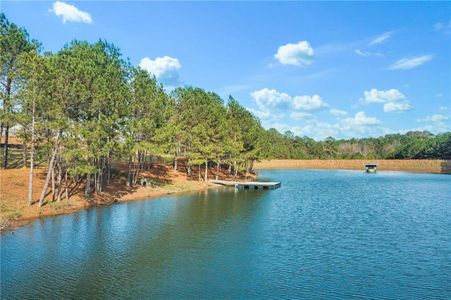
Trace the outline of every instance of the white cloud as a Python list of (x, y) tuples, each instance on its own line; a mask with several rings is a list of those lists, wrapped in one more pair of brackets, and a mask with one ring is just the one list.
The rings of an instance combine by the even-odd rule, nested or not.
[[(382, 124), (380, 120), (374, 117), (368, 116), (363, 111), (357, 112), (354, 116), (345, 118), (338, 118), (336, 122), (331, 123), (318, 120), (314, 115), (304, 111), (294, 111), (289, 114), (290, 119), (298, 121), (294, 125), (283, 122), (288, 120), (286, 114), (278, 114), (271, 111), (272, 112), (264, 117), (268, 117), (262, 120), (262, 125), (266, 128), (274, 128), (282, 133), (289, 130), (299, 136), (307, 136), (317, 140), (322, 140), (330, 136), (337, 138), (364, 137), (365, 136), (379, 136), (383, 134), (387, 134), (389, 130), (381, 126)], [(344, 111), (340, 111), (342, 116)]]
[(349, 114), (346, 111), (338, 109), (333, 108), (329, 110), (329, 113), (334, 116), (337, 117), (345, 117)]
[(281, 104), (286, 104), (290, 102), (291, 98), (288, 94), (279, 92), (277, 90), (273, 89), (264, 88), (260, 90), (257, 90), (251, 93), (251, 97), (255, 100), (260, 109), (266, 110), (266, 109), (270, 108), (274, 108), (278, 106), (281, 106)]
[(448, 22), (438, 22), (434, 24), (434, 29), (435, 31), (439, 31), (443, 32), (447, 34), (451, 34), (451, 20)]
[(436, 134), (448, 132), (451, 130), (451, 127), (447, 124), (444, 122), (434, 122), (436, 123), (429, 124), (422, 127), (411, 129), (407, 130), (410, 131), (428, 131), (433, 133)]
[(375, 117), (369, 117), (362, 111), (356, 113), (354, 117), (349, 117), (343, 120), (344, 125), (351, 127), (352, 127), (372, 126), (381, 124), (381, 122)]
[(382, 34), (373, 39), (369, 44), (370, 45), (372, 45), (381, 44), (387, 40), (392, 36), (393, 32), (391, 31)]
[(275, 129), (281, 133), (283, 133), (287, 131), (291, 131), (292, 132), (296, 135), (300, 135), (301, 129), (300, 127), (296, 126), (292, 126), (287, 124), (281, 123), (275, 122), (277, 123), (274, 123), (269, 126), (267, 126), (268, 130), (269, 128), (273, 128)]
[(364, 91), (364, 97), (363, 102), (367, 104), (370, 103), (379, 103), (394, 102), (404, 100), (407, 98), (398, 90), (396, 89), (391, 89), (384, 91), (373, 88), (369, 91)]
[(296, 96), (292, 98), (292, 102), (294, 109), (296, 109), (308, 111), (313, 111), (328, 107), (328, 104), (323, 101), (319, 95), (315, 95), (311, 96), (306, 95), (304, 96)]
[(333, 124), (319, 121), (315, 119), (309, 122), (304, 126), (295, 131), (293, 131), (299, 135), (302, 135), (311, 137), (317, 140), (322, 140), (330, 136), (337, 136), (341, 134), (341, 129), (339, 124)]
[(434, 114), (430, 115), (425, 117), (426, 118), (417, 119), (418, 122), (423, 122), (430, 123), (418, 128), (410, 129), (412, 131), (429, 131), (436, 134), (450, 131), (451, 129), (450, 125), (451, 125), (448, 121), (450, 118), (449, 116), (441, 114)]
[(384, 104), (383, 108), (385, 112), (400, 112), (405, 111), (411, 109), (410, 102), (406, 99), (405, 95), (400, 92), (400, 91), (396, 89), (392, 89), (383, 91), (383, 90), (372, 89), (369, 91), (364, 91), (364, 98), (360, 100), (365, 104), (374, 103), (382, 103)]
[(181, 69), (181, 65), (178, 59), (168, 56), (163, 57), (158, 57), (152, 60), (147, 57), (143, 58), (140, 62), (139, 66), (143, 69), (154, 75), (156, 79), (163, 83), (173, 86), (180, 84), (178, 70)]
[(296, 120), (302, 120), (309, 119), (313, 117), (312, 114), (305, 112), (293, 112), (290, 114), (290, 118)]
[(448, 120), (449, 118), (450, 117), (440, 114), (435, 114), (431, 115), (421, 119), (418, 119), (419, 122), (443, 122)]
[(448, 109), (448, 107), (444, 106), (440, 106), (439, 109), (441, 111), (447, 111)]
[(284, 116), (284, 114), (268, 110), (261, 110), (250, 108), (245, 108), (248, 110), (257, 117), (261, 120), (267, 123), (270, 122), (268, 123), (274, 122), (283, 118)]
[(322, 140), (330, 136), (337, 137), (355, 137), (371, 135), (379, 135), (386, 132), (387, 129), (380, 126), (381, 122), (377, 118), (368, 116), (362, 111), (357, 113), (356, 113), (354, 117), (349, 117), (338, 122), (334, 123), (323, 122), (313, 117), (304, 119), (305, 122), (303, 126), (292, 126), (285, 124), (275, 123), (268, 127), (272, 127), (282, 132), (289, 130), (300, 136), (308, 136), (318, 140)]
[(53, 7), (50, 11), (54, 13), (58, 17), (62, 18), (63, 23), (70, 22), (91, 23), (92, 19), (91, 15), (87, 12), (80, 10), (76, 7), (74, 5), (68, 4), (64, 2), (58, 1), (57, 1), (53, 3)]
[(310, 95), (296, 96), (292, 97), (286, 93), (280, 92), (274, 89), (263, 88), (263, 89), (254, 91), (250, 95), (255, 101), (259, 108), (264, 111), (267, 111), (271, 109), (285, 110), (289, 109), (307, 111), (315, 111), (324, 108), (328, 107), (328, 104), (322, 100), (322, 99), (319, 95), (315, 95), (309, 96)]
[(383, 107), (384, 112), (399, 112), (406, 111), (411, 109), (411, 106), (409, 102), (407, 101), (402, 101), (400, 102), (393, 102), (385, 103)]
[(253, 112), (252, 113), (260, 119), (267, 119), (271, 117), (271, 113), (268, 111), (266, 111), (256, 110), (253, 109), (249, 111)]
[(397, 61), (393, 64), (388, 67), (389, 69), (394, 70), (406, 70), (414, 68), (419, 66), (433, 59), (433, 55), (426, 55), (422, 56), (408, 58), (404, 58)]
[(284, 45), (279, 47), (277, 52), (274, 56), (281, 64), (286, 65), (294, 65), (298, 66), (303, 65), (308, 65), (313, 62), (314, 54), (314, 50), (311, 46), (308, 41), (301, 41), (295, 44), (291, 43)]
[[(368, 116), (362, 111), (357, 112), (354, 116), (348, 116), (346, 111), (334, 108), (329, 109), (330, 114), (337, 117), (337, 121), (333, 123), (324, 122), (317, 119), (311, 112), (323, 108), (330, 106), (323, 101), (319, 95), (307, 96), (291, 96), (286, 93), (280, 92), (274, 89), (265, 88), (250, 93), (259, 108), (249, 110), (262, 120), (262, 123), (265, 128), (275, 128), (282, 133), (289, 130), (300, 136), (306, 135), (316, 139), (324, 139), (330, 136), (339, 137), (358, 137), (372, 135), (379, 135), (386, 132), (386, 129), (381, 127), (381, 121), (375, 117)], [(294, 126), (281, 121), (291, 119), (303, 124)]]
[(357, 55), (365, 57), (374, 56), (383, 56), (383, 54), (379, 52), (374, 52), (364, 51), (357, 49), (353, 51), (357, 54)]

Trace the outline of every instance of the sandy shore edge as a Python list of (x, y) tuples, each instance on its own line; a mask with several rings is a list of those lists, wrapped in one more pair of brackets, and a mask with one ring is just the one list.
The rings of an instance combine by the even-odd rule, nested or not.
[(364, 163), (378, 163), (378, 171), (400, 171), (422, 173), (428, 173), (451, 174), (451, 160), (381, 160), (377, 159), (373, 160), (367, 160), (265, 160), (255, 163), (253, 167), (257, 170), (274, 169), (329, 169), (333, 170), (337, 169), (348, 170), (364, 170)]
[(37, 220), (49, 217), (54, 217), (62, 215), (71, 214), (82, 210), (86, 210), (95, 207), (99, 207), (135, 201), (157, 200), (158, 199), (170, 195), (179, 194), (183, 194), (200, 191), (212, 188), (223, 187), (219, 185), (209, 183), (205, 185), (205, 182), (194, 182), (193, 186), (189, 188), (177, 190), (178, 191), (150, 190), (146, 191), (145, 188), (141, 188), (135, 195), (132, 194), (122, 198), (117, 199), (109, 204), (103, 203), (89, 203), (87, 202), (82, 205), (77, 204), (60, 210), (45, 211), (41, 214), (28, 217), (20, 218), (16, 220), (9, 220), (0, 229), (0, 234), (6, 233), (27, 225)]
[[(254, 164), (255, 170), (286, 169), (310, 169), (345, 170), (363, 170), (364, 163), (373, 162), (378, 164), (378, 171), (399, 171), (423, 173), (451, 174), (451, 160), (263, 160)], [(193, 181), (184, 179), (182, 182), (188, 186), (175, 190), (159, 189), (142, 187), (138, 188), (135, 192), (116, 198), (111, 203), (105, 203), (82, 201), (80, 199), (70, 202), (65, 206), (44, 209), (17, 218), (12, 220), (4, 220), (0, 227), (0, 233), (7, 232), (28, 224), (38, 219), (65, 214), (73, 213), (83, 209), (87, 209), (98, 206), (111, 205), (118, 203), (141, 200), (151, 200), (173, 194), (180, 194), (204, 190), (213, 187), (219, 186), (201, 181)], [(25, 203), (25, 200), (20, 201)]]

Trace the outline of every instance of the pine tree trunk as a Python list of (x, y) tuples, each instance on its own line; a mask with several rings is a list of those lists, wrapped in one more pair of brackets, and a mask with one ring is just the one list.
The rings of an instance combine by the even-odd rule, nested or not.
[(91, 194), (91, 175), (89, 172), (86, 176), (86, 181), (85, 190), (84, 195), (85, 193), (85, 197), (89, 199), (89, 198)]
[(208, 159), (206, 159), (205, 166), (205, 170), (204, 181), (207, 182), (208, 180)]
[(62, 174), (61, 161), (59, 161), (58, 164), (58, 184), (57, 201), (59, 202), (61, 201), (62, 185)]
[(101, 193), (103, 190), (103, 184), (104, 178), (103, 180), (103, 175), (105, 171), (105, 161), (103, 157), (101, 159), (101, 167), (99, 175), (99, 192)]
[(249, 178), (248, 177), (248, 168), (249, 170), (248, 165), (249, 161), (247, 158), (245, 161), (245, 179)]
[(177, 155), (174, 160), (174, 172), (177, 172)]
[(67, 168), (65, 171), (65, 196), (66, 200), (69, 200), (69, 196), (68, 187), (69, 183), (68, 185), (68, 177)]
[[(4, 98), (3, 107), (5, 114), (9, 114), (10, 110), (10, 104), (11, 90), (12, 80), (11, 78), (7, 78), (5, 88), (5, 93)], [(3, 168), (7, 170), (8, 164), (8, 155), (9, 131), (10, 125), (7, 120), (6, 124), (4, 124), (5, 128), (5, 134), (4, 151), (4, 155)]]
[(198, 181), (201, 181), (201, 165), (198, 165)]
[(111, 178), (111, 164), (109, 156), (109, 152), (107, 158), (107, 186), (111, 185), (110, 184)]
[(29, 181), (28, 194), (28, 198), (29, 206), (31, 206), (33, 202), (33, 181), (34, 165), (34, 161), (35, 141), (35, 100), (33, 100), (32, 113), (31, 135), (31, 145), (30, 160)]
[(22, 146), (23, 146), (22, 157), (23, 164), (22, 168), (26, 169), (27, 153), (26, 143), (24, 140)]
[(138, 178), (140, 169), (141, 167), (142, 153), (140, 152), (138, 152), (138, 160), (137, 169), (135, 173), (134, 174), (133, 184), (136, 185), (137, 183)]
[(220, 159), (218, 155), (217, 159), (216, 174), (216, 180), (218, 180), (218, 176), (220, 168)]
[(7, 169), (8, 163), (8, 154), (9, 148), (8, 150), (9, 136), (9, 126), (10, 125), (6, 124), (5, 133), (4, 151), (4, 155), (3, 168), (6, 169)]
[(49, 161), (48, 169), (46, 177), (43, 188), (41, 192), (40, 198), (39, 201), (39, 207), (42, 207), (45, 196), (46, 195), (50, 179), (50, 177), (52, 174), (52, 170), (54, 166), (54, 162), (57, 150), (57, 148), (55, 147), (51, 156), (50, 163)]
[(98, 179), (99, 173), (98, 175), (99, 171), (99, 161), (97, 158), (95, 161), (96, 168), (96, 172), (94, 174), (94, 192), (97, 193), (98, 191)]
[(128, 163), (128, 167), (127, 184), (125, 185), (130, 186), (132, 185), (132, 159), (133, 158), (129, 157)]
[(51, 192), (52, 202), (55, 201), (55, 176), (54, 165), (51, 170), (51, 174), (52, 180), (51, 185), (52, 185), (51, 189), (52, 188)]
[[(31, 153), (30, 160), (29, 178), (28, 197), (29, 206), (31, 206), (33, 202), (33, 178), (34, 168), (33, 153)], [(32, 148), (33, 150), (33, 147)]]
[[(191, 172), (192, 172), (190, 163), (190, 159), (187, 159), (186, 166), (187, 175), (190, 176), (191, 176)], [(185, 153), (185, 158), (186, 156), (186, 151)]]

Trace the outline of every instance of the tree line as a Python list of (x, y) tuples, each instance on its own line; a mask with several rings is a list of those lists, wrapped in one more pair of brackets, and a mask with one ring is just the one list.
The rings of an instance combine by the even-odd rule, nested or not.
[(270, 140), (273, 141), (265, 151), (265, 156), (272, 158), (305, 159), (451, 159), (451, 132), (435, 135), (427, 131), (411, 131), (404, 134), (389, 134), (381, 137), (371, 138), (334, 139), (330, 137), (322, 141), (316, 141), (308, 137), (303, 137), (295, 136), (292, 132), (288, 131), (282, 134), (274, 129), (269, 129), (266, 133), (270, 135)]
[(216, 94), (197, 87), (181, 87), (169, 92), (151, 75), (123, 58), (118, 48), (104, 39), (92, 44), (84, 41), (72, 41), (56, 53), (44, 52), (39, 42), (30, 38), (26, 30), (8, 21), (4, 14), (0, 14), (1, 36), (0, 44), (1, 76), (1, 116), (0, 143), (2, 147), (3, 168), (10, 167), (10, 129), (16, 128), (15, 136), (22, 142), (22, 164), (29, 167), (29, 203), (32, 204), (33, 170), (37, 163), (47, 165), (46, 180), (38, 204), (42, 205), (50, 184), (53, 197), (60, 201), (67, 193), (68, 181), (72, 179), (81, 180), (85, 183), (85, 197), (101, 192), (110, 184), (115, 163), (125, 162), (127, 166), (127, 186), (136, 185), (142, 171), (150, 168), (155, 157), (171, 163), (176, 171), (180, 160), (186, 161), (186, 173), (192, 175), (192, 168), (203, 169), (202, 180), (208, 180), (208, 168), (224, 169), (232, 176), (236, 176), (238, 172), (251, 173), (254, 160), (276, 158), (310, 159), (337, 158), (451, 158), (451, 133), (435, 136), (427, 132), (362, 139), (338, 140), (331, 138), (319, 142), (307, 137), (299, 137), (290, 132), (282, 134), (274, 129), (265, 130), (258, 119), (231, 96), (225, 101)]
[(32, 193), (33, 170), (37, 161), (47, 166), (47, 174), (39, 201), (42, 206), (50, 184), (55, 185), (50, 189), (59, 202), (66, 192), (69, 178), (82, 179), (85, 183), (85, 196), (100, 192), (110, 184), (112, 171), (116, 162), (127, 162), (127, 186), (135, 185), (142, 171), (151, 167), (152, 159), (156, 157), (172, 163), (175, 171), (181, 158), (186, 162), (187, 172), (190, 176), (193, 167), (204, 168), (203, 180), (208, 180), (209, 167), (227, 168), (228, 172), (236, 176), (238, 172), (250, 173), (253, 161), (261, 156), (260, 134), (265, 132), (258, 119), (231, 97), (225, 102), (217, 94), (193, 87), (180, 87), (169, 93), (147, 72), (130, 64), (114, 45), (102, 40), (92, 44), (82, 41), (72, 41), (56, 53), (43, 52), (39, 43), (31, 39), (26, 30), (8, 21), (5, 16), (1, 15), (1, 41), (2, 89), (1, 142), (3, 146), (3, 167), (7, 169), (11, 146), (9, 142), (11, 127), (17, 128), (15, 135), (23, 144), (23, 164), (30, 167), (30, 186), (29, 203), (33, 204)]

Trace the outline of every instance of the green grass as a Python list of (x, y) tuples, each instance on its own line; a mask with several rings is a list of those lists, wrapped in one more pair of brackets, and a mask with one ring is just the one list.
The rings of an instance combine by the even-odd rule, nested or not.
[(168, 184), (164, 186), (161, 187), (161, 190), (162, 189), (169, 192), (175, 192), (192, 189), (193, 185), (190, 183), (178, 183), (176, 184)]
[(7, 211), (8, 210), (5, 204), (4, 203), (0, 203), (0, 213), (3, 213)]
[(56, 202), (51, 202), (50, 201), (49, 206), (55, 209), (58, 209), (70, 207), (71, 205), (69, 200), (65, 199), (66, 200), (61, 200), (60, 202), (54, 201)]
[(22, 215), (22, 212), (19, 210), (12, 210), (3, 213), (3, 219), (8, 220), (15, 220), (19, 219)]

